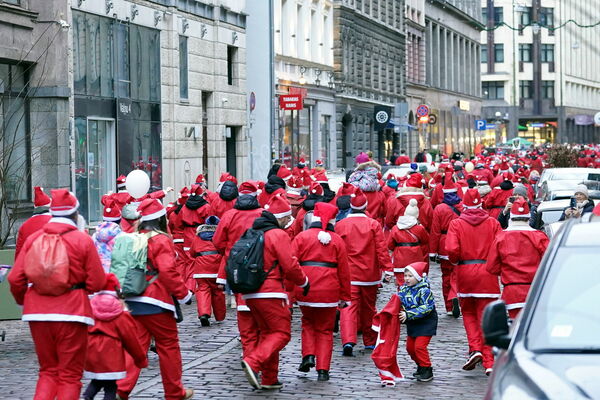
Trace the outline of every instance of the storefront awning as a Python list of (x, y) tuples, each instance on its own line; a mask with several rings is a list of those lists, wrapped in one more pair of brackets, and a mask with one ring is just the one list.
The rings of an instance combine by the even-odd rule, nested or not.
[(528, 129), (528, 127), (527, 126), (519, 125), (518, 128), (519, 131), (527, 131)]

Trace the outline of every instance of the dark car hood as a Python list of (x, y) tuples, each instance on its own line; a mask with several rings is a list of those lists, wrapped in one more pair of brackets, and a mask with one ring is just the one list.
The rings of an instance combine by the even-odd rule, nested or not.
[(580, 393), (586, 398), (595, 399), (600, 398), (600, 354), (539, 354), (534, 356), (532, 360), (541, 366), (551, 371), (562, 379), (563, 383), (571, 386), (574, 391)]

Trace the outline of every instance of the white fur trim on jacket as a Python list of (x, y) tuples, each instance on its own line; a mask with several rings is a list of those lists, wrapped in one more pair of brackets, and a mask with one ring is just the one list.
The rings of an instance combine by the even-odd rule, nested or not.
[(189, 291), (188, 290), (188, 294), (182, 299), (180, 299), (177, 301), (181, 304), (184, 304), (191, 300), (192, 296), (193, 296), (193, 292)]
[(464, 298), (468, 297), (479, 298), (500, 298), (501, 294), (485, 293), (457, 293), (458, 297)]
[(523, 303), (517, 303), (507, 304), (506, 307), (507, 310), (517, 309), (522, 308), (524, 307), (526, 303), (522, 302)]
[(377, 280), (379, 281), (368, 282), (360, 281), (351, 281), (351, 285), (358, 286), (373, 286), (377, 285), (381, 283), (381, 280)]
[(302, 285), (298, 287), (303, 288), (307, 286), (309, 282), (308, 277), (306, 277), (305, 283)]
[(77, 227), (77, 224), (72, 220), (68, 218), (60, 217), (53, 217), (47, 222), (50, 223), (60, 223), (70, 225), (76, 227)]
[(162, 301), (151, 297), (143, 296), (132, 296), (134, 297), (130, 297), (126, 298), (126, 302), (136, 302), (148, 304), (157, 306), (164, 309), (174, 312), (175, 312), (175, 306), (171, 304)]
[(380, 326), (374, 325), (372, 325), (371, 328), (373, 331), (378, 332), (380, 331)]
[(226, 285), (227, 283), (226, 279), (221, 278), (217, 278), (216, 283), (222, 285)]
[(23, 321), (37, 321), (60, 322), (77, 322), (82, 323), (93, 326), (95, 321), (92, 318), (84, 316), (76, 315), (50, 313), (48, 314), (25, 314), (21, 317)]
[(369, 217), (366, 214), (362, 213), (357, 213), (355, 214), (350, 214), (345, 217), (348, 218), (352, 218), (365, 217)]
[(336, 307), (338, 306), (338, 302), (327, 303), (311, 302), (305, 302), (297, 301), (297, 304), (301, 306), (312, 307), (319, 308), (332, 307)]
[(250, 311), (250, 308), (246, 305), (238, 305), (237, 307), (237, 311), (248, 312)]
[(241, 295), (244, 300), (251, 299), (256, 299), (275, 298), (284, 299), (287, 301), (288, 297), (286, 293), (276, 292), (261, 292), (257, 293), (253, 293)]
[(422, 192), (418, 192), (418, 191), (416, 192), (399, 192), (396, 194), (396, 198), (401, 197), (399, 196), (413, 195), (417, 196), (418, 195), (425, 197), (424, 193)]
[(126, 377), (126, 371), (116, 372), (107, 372), (99, 373), (87, 371), (84, 371), (84, 378), (90, 379), (103, 380), (117, 380), (122, 379)]
[(193, 278), (217, 278), (218, 276), (218, 274), (193, 274)]

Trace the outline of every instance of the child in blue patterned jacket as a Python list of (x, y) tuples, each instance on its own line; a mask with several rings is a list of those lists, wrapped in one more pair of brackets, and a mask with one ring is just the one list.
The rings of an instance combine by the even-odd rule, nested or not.
[(405, 267), (404, 276), (404, 285), (399, 287), (398, 295), (404, 308), (399, 314), (400, 321), (406, 324), (407, 330), (407, 351), (411, 358), (417, 365), (417, 371), (413, 374), (419, 382), (431, 381), (433, 377), (433, 371), (427, 347), (432, 337), (436, 334), (438, 318), (433, 297), (425, 273), (427, 266), (426, 262), (416, 262)]

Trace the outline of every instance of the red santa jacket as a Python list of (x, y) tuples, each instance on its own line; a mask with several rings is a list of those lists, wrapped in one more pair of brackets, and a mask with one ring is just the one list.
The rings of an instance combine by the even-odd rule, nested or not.
[(384, 193), (380, 191), (376, 191), (372, 192), (364, 192), (368, 202), (367, 207), (367, 213), (374, 219), (382, 225), (383, 225), (385, 214), (386, 216), (386, 203), (387, 199)]
[[(273, 215), (267, 212), (263, 212), (262, 216), (255, 221), (253, 225), (253, 229), (269, 229), (264, 234), (264, 247), (263, 251), (264, 267), (265, 272), (270, 271), (262, 285), (257, 292), (241, 295), (244, 300), (252, 299), (271, 298), (288, 299), (284, 284), (284, 279), (289, 280), (297, 286), (305, 287), (309, 281), (306, 275), (299, 266), (298, 259), (294, 256), (290, 239), (287, 233), (282, 229), (278, 228), (277, 221)], [(277, 263), (276, 268), (271, 268)]]
[(497, 277), (486, 271), (485, 266), (490, 245), (501, 231), (501, 226), (497, 220), (487, 215), (486, 211), (479, 208), (464, 210), (460, 217), (450, 222), (445, 243), (450, 262), (455, 265), (458, 297), (469, 297), (496, 298), (500, 297), (500, 290)]
[(280, 187), (276, 189), (271, 193), (268, 193), (266, 189), (263, 189), (261, 193), (258, 196), (258, 201), (262, 208), (263, 207), (268, 204), (271, 198), (279, 194), (286, 196), (286, 190)]
[[(128, 302), (138, 302), (155, 305), (166, 310), (172, 311), (175, 315), (174, 297), (182, 304), (190, 300), (192, 296), (192, 292), (187, 289), (181, 275), (176, 268), (175, 255), (175, 249), (171, 237), (164, 233), (160, 233), (152, 237), (148, 240), (148, 270), (158, 270), (158, 277), (153, 283), (152, 282), (141, 296), (135, 296), (126, 298)], [(139, 231), (146, 234), (149, 231)]]
[(196, 235), (196, 231), (197, 227), (205, 222), (206, 218), (212, 214), (211, 206), (203, 199), (194, 199), (195, 196), (190, 196), (185, 205), (181, 209), (179, 213), (181, 216), (181, 220), (183, 228), (184, 250), (188, 251)]
[[(97, 250), (90, 236), (77, 230), (76, 224), (68, 218), (53, 217), (42, 229), (29, 237), (25, 242), (22, 249), (8, 278), (10, 289), (17, 304), (24, 305), (22, 321), (51, 321), (78, 322), (93, 325), (92, 311), (87, 294), (96, 292), (102, 289), (106, 279)], [(25, 274), (24, 267), (26, 255), (32, 244), (42, 233), (60, 234), (67, 251), (70, 265), (69, 270), (69, 285), (85, 284), (85, 289), (74, 289), (58, 296), (48, 296), (38, 294), (33, 286), (28, 287), (28, 280)]]
[(381, 226), (377, 221), (362, 213), (351, 213), (345, 218), (337, 223), (335, 228), (336, 232), (345, 241), (351, 277), (351, 284), (358, 286), (369, 286), (378, 285), (381, 281), (382, 274), (385, 270), (391, 273), (393, 268), (389, 254), (386, 248)]
[(407, 224), (402, 219), (406, 217), (401, 217), (396, 225), (392, 229), (388, 237), (387, 246), (389, 250), (393, 252), (393, 273), (404, 273), (404, 267), (414, 262), (428, 262), (427, 258), (429, 253), (429, 239), (428, 234), (422, 225), (416, 224), (417, 225)]
[(430, 247), (429, 252), (431, 256), (437, 255), (442, 259), (448, 260), (448, 255), (445, 243), (450, 222), (459, 217), (459, 213), (462, 212), (462, 203), (459, 203), (453, 206), (459, 212), (455, 212), (447, 203), (440, 203), (434, 210), (431, 230), (429, 240)]
[(404, 215), (405, 209), (408, 205), (411, 198), (417, 199), (417, 205), (419, 209), (419, 222), (429, 231), (431, 225), (433, 214), (433, 210), (430, 201), (425, 196), (423, 192), (416, 191), (419, 189), (414, 189), (415, 191), (398, 192), (395, 197), (388, 200), (385, 221), (385, 227), (391, 229), (396, 223), (399, 217)]
[(126, 377), (125, 351), (131, 356), (138, 368), (145, 368), (148, 364), (146, 353), (139, 343), (135, 321), (129, 312), (123, 310), (123, 304), (112, 294), (98, 294), (91, 299), (95, 325), (88, 328), (88, 344), (85, 367), (84, 377), (89, 379), (108, 380), (122, 379)]
[[(330, 235), (330, 241), (327, 245), (319, 242), (319, 234), (323, 235), (320, 227), (312, 227), (297, 236), (292, 243), (293, 254), (297, 257), (301, 267), (311, 283), (311, 287), (307, 296), (303, 296), (301, 288), (296, 288), (295, 295), (298, 305), (312, 307), (338, 307), (338, 300), (350, 301), (350, 274), (346, 249), (343, 239), (337, 234), (331, 231), (325, 232)], [(319, 263), (328, 265), (317, 265)]]
[(25, 242), (28, 237), (42, 229), (51, 218), (50, 213), (43, 213), (34, 215), (24, 222), (21, 226), (18, 231), (15, 252), (15, 259), (17, 258)]
[(196, 236), (191, 246), (189, 253), (190, 257), (193, 259), (193, 278), (208, 278), (215, 279), (218, 277), (218, 273), (223, 256), (218, 251), (211, 240), (204, 240), (197, 236)]
[(507, 303), (507, 309), (523, 308), (529, 289), (549, 242), (547, 236), (542, 232), (529, 227), (528, 223), (517, 223), (498, 234), (489, 251), (486, 268), (489, 273), (500, 276), (503, 286), (502, 299)]
[(507, 190), (503, 190), (496, 186), (483, 200), (483, 206), (488, 212), (491, 217), (497, 219), (499, 215), (503, 210), (513, 193), (512, 189)]
[(217, 195), (210, 203), (212, 209), (211, 214), (221, 218), (225, 213), (233, 208), (237, 199), (227, 201), (222, 199)]
[(376, 345), (371, 357), (379, 373), (380, 378), (382, 382), (388, 382), (393, 385), (398, 381), (403, 379), (397, 360), (397, 353), (400, 336), (401, 324), (398, 316), (402, 308), (402, 303), (399, 296), (394, 294), (384, 308), (373, 317), (372, 329), (378, 333)]

